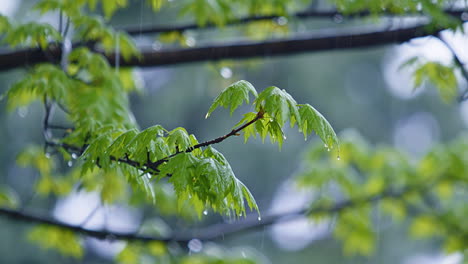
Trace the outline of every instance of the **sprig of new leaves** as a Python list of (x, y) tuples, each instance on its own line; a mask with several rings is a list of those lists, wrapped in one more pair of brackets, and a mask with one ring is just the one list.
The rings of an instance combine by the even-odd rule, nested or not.
[(322, 140), (327, 148), (331, 148), (338, 147), (338, 137), (329, 123), (315, 108), (308, 104), (297, 104), (293, 97), (285, 91), (273, 86), (267, 88), (258, 94), (252, 84), (242, 80), (231, 85), (221, 92), (221, 94), (215, 99), (206, 116), (209, 117), (214, 110), (220, 106), (230, 109), (230, 114), (244, 102), (249, 104), (250, 100), (249, 95), (252, 94), (255, 98), (253, 104), (255, 111), (244, 114), (244, 118), (235, 127), (247, 124), (255, 119), (252, 126), (248, 126), (243, 129), (245, 142), (252, 136), (256, 138), (258, 134), (263, 140), (269, 135), (271, 142), (278, 142), (280, 149), (285, 138), (283, 127), (288, 120), (292, 128), (297, 123), (298, 129), (303, 133), (305, 138), (314, 131)]

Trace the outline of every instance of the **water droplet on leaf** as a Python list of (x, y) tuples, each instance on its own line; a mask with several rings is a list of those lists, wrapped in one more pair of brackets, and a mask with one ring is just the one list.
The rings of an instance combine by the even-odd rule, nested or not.
[(72, 159), (77, 159), (77, 157), (78, 157), (76, 153), (72, 153), (71, 155)]
[(208, 215), (208, 211), (206, 210), (204, 210), (203, 213), (204, 215)]
[(258, 218), (258, 221), (261, 221), (262, 220), (260, 215)]
[(49, 153), (45, 153), (45, 156), (48, 160), (51, 156), (51, 154)]
[(72, 167), (73, 163), (71, 160), (69, 161), (68, 161), (67, 165), (69, 166), (67, 167)]
[(340, 156), (337, 156), (337, 160), (340, 160)]

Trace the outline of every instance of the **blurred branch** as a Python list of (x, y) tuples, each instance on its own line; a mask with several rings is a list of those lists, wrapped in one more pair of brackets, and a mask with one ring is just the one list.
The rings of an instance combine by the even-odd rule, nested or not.
[[(290, 14), (282, 15), (249, 16), (236, 19), (230, 20), (225, 23), (225, 26), (232, 26), (246, 24), (257, 21), (272, 20), (276, 20), (282, 18), (293, 18), (297, 19), (318, 18), (327, 18), (331, 19), (340, 18), (359, 18), (374, 15), (381, 15), (389, 17), (421, 16), (426, 15), (422, 12), (396, 14), (388, 12), (381, 12), (378, 14), (374, 14), (368, 10), (354, 13), (345, 14), (335, 10), (326, 10), (322, 11), (314, 10), (306, 10)], [(146, 26), (137, 26), (120, 28), (121, 31), (124, 31), (131, 35), (156, 34), (172, 32), (182, 32), (190, 30), (195, 30), (215, 28), (220, 26), (213, 23), (209, 23), (203, 26), (201, 26), (195, 23), (189, 23), (191, 24), (160, 26), (154, 26), (150, 25)], [(459, 9), (448, 9), (443, 11), (444, 13), (451, 16), (458, 17), (467, 10)]]
[[(115, 61), (120, 61), (120, 66), (150, 67), (192, 62), (213, 61), (224, 59), (237, 59), (267, 56), (274, 56), (307, 52), (333, 50), (366, 47), (405, 42), (413, 38), (436, 34), (445, 28), (439, 28), (432, 31), (428, 29), (429, 22), (415, 26), (390, 30), (382, 29), (370, 32), (355, 31), (351, 33), (349, 29), (343, 32), (338, 32), (332, 28), (321, 33), (300, 37), (260, 42), (248, 42), (224, 44), (193, 48), (162, 50), (163, 51), (142, 50), (142, 59), (133, 58), (127, 62), (120, 57), (116, 60), (115, 54), (104, 54), (110, 63), (115, 65)], [(38, 49), (29, 49), (17, 50), (0, 54), (0, 70), (6, 70), (49, 61), (59, 63), (62, 52), (62, 45), (52, 45), (45, 51)], [(325, 17), (339, 15), (336, 11), (327, 12), (307, 11), (293, 15), (300, 18), (307, 17)], [(199, 27), (194, 25), (187, 25), (178, 27), (153, 28), (153, 31), (163, 32), (174, 31)], [(465, 10), (447, 11), (446, 12), (462, 21), (466, 21), (467, 17), (462, 15)], [(247, 22), (257, 20), (274, 18), (279, 16), (256, 17), (246, 18), (238, 20)], [(95, 46), (91, 43), (76, 43), (72, 46), (80, 46), (85, 45), (89, 47)], [(135, 33), (140, 29), (128, 29), (128, 33)], [(363, 12), (352, 16), (362, 16), (370, 12)]]
[[(439, 33), (436, 37), (445, 45), (452, 54), (455, 64), (460, 71), (468, 86), (468, 71), (466, 70), (465, 65), (461, 60), (454, 49), (443, 36)], [(459, 97), (459, 102), (461, 102), (468, 99), (468, 88), (465, 88), (465, 90)]]
[[(172, 49), (157, 51), (148, 49), (141, 51), (141, 59), (135, 58), (126, 61), (121, 57), (120, 62), (120, 67), (150, 67), (193, 62), (214, 61), (225, 59), (239, 59), (294, 54), (306, 52), (324, 51), (377, 46), (404, 42), (414, 38), (437, 34), (442, 28), (435, 30), (428, 30), (426, 23), (415, 26), (390, 30), (384, 29), (368, 32), (352, 32), (348, 29), (344, 32), (338, 32), (334, 30), (323, 31), (323, 33), (285, 39), (254, 42), (240, 42), (192, 48)], [(26, 49), (0, 54), (0, 70), (6, 70), (33, 64), (48, 62), (59, 63), (62, 52), (60, 45), (52, 45), (46, 52), (39, 49)], [(105, 54), (101, 51), (96, 51), (103, 54), (111, 64), (115, 66), (115, 54)]]
[(16, 220), (33, 224), (44, 224), (59, 227), (80, 234), (100, 239), (121, 240), (148, 242), (154, 241), (169, 242), (174, 242), (182, 244), (186, 244), (194, 238), (204, 241), (215, 240), (227, 237), (227, 236), (236, 235), (268, 226), (279, 223), (293, 220), (303, 216), (310, 216), (327, 213), (332, 214), (337, 213), (345, 209), (364, 204), (377, 202), (385, 198), (399, 198), (411, 192), (425, 192), (432, 184), (421, 184), (405, 187), (399, 190), (388, 189), (378, 194), (369, 196), (342, 201), (330, 206), (318, 206), (310, 209), (306, 208), (300, 209), (295, 211), (279, 213), (271, 213), (264, 216), (259, 220), (257, 214), (251, 214), (244, 219), (231, 223), (223, 223), (210, 226), (194, 231), (190, 231), (165, 237), (161, 237), (141, 235), (136, 232), (115, 232), (103, 230), (93, 230), (87, 229), (81, 226), (73, 225), (56, 220), (10, 209), (4, 208), (0, 208), (0, 215), (6, 217)]

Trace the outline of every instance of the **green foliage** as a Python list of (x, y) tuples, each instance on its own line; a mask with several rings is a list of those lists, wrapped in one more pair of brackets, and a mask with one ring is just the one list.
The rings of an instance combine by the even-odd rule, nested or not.
[(57, 251), (64, 255), (71, 256), (77, 258), (82, 258), (84, 251), (79, 239), (75, 233), (69, 230), (66, 230), (55, 227), (42, 225), (43, 226), (36, 226), (29, 232), (28, 237), (31, 241), (35, 242), (41, 247), (45, 249), (52, 249)]
[(297, 108), (297, 104), (295, 100), (285, 91), (273, 86), (270, 86), (260, 93), (258, 97), (254, 102), (255, 110), (259, 112), (263, 111), (276, 121), (281, 128), (288, 119), (291, 123), (291, 128), (294, 124), (294, 120), (299, 123), (301, 123), (301, 119)]
[(399, 69), (408, 68), (414, 68), (413, 76), (414, 84), (414, 89), (421, 87), (425, 81), (428, 81), (434, 85), (438, 90), (442, 98), (446, 102), (450, 102), (454, 100), (457, 95), (458, 89), (458, 84), (457, 79), (455, 73), (455, 66), (447, 66), (437, 62), (426, 62), (421, 59), (417, 57), (413, 57), (404, 63)]
[[(459, 234), (468, 230), (466, 226), (457, 224), (463, 221), (459, 213), (467, 210), (466, 204), (456, 202), (464, 197), (463, 191), (468, 185), (468, 155), (466, 145), (467, 139), (465, 134), (447, 146), (437, 146), (416, 162), (409, 162), (405, 154), (398, 150), (384, 146), (371, 147), (356, 132), (348, 131), (341, 136), (340, 151), (341, 159), (337, 161), (335, 153), (326, 151), (319, 145), (313, 146), (306, 155), (305, 169), (297, 178), (297, 184), (304, 189), (320, 191), (322, 195), (321, 200), (311, 203), (309, 211), (311, 216), (317, 215), (327, 220), (336, 216), (335, 236), (343, 241), (345, 254), (371, 255), (374, 249), (375, 231), (372, 208), (381, 207), (384, 214), (398, 221), (408, 219), (410, 210), (413, 212), (409, 232), (413, 237), (424, 238), (436, 236), (443, 239), (446, 248), (462, 249)], [(443, 210), (438, 212), (434, 206), (443, 205)]]
[(422, 1), (404, 0), (397, 1), (389, 0), (361, 0), (357, 1), (337, 0), (330, 0), (331, 3), (335, 5), (342, 12), (346, 14), (350, 14), (369, 11), (374, 15), (380, 15), (384, 13), (402, 14), (409, 13), (420, 13), (428, 15), (431, 19), (432, 28), (449, 28), (453, 29), (460, 28), (460, 24), (458, 19), (444, 12), (444, 8), (451, 4), (451, 0)]
[[(415, 211), (418, 215), (410, 221), (409, 234), (419, 238), (437, 236), (443, 240), (446, 249), (450, 251), (466, 250), (467, 236), (468, 230), (465, 219), (468, 208), (461, 202), (465, 198), (460, 190), (466, 189), (468, 170), (467, 140), (464, 136), (448, 146), (439, 146), (418, 161), (413, 162), (401, 151), (388, 147), (372, 147), (356, 134), (348, 133), (340, 145), (336, 134), (328, 121), (310, 104), (300, 104), (284, 90), (271, 86), (258, 93), (250, 82), (239, 81), (228, 86), (215, 99), (205, 117), (210, 116), (217, 107), (229, 108), (231, 114), (244, 103), (252, 104), (253, 112), (246, 113), (229, 134), (201, 143), (183, 127), (167, 130), (158, 124), (140, 131), (129, 108), (128, 93), (139, 88), (131, 69), (114, 69), (102, 54), (83, 46), (75, 46), (69, 55), (67, 67), (47, 63), (34, 66), (6, 92), (9, 110), (40, 100), (48, 105), (52, 104), (61, 109), (70, 125), (59, 138), (47, 138), (47, 151), (52, 148), (61, 155), (50, 156), (42, 147), (30, 147), (19, 155), (17, 161), (20, 166), (32, 166), (40, 173), (34, 189), (41, 196), (67, 196), (78, 181), (80, 190), (98, 192), (102, 204), (129, 203), (138, 206), (145, 206), (165, 216), (182, 217), (187, 220), (199, 219), (210, 210), (235, 218), (247, 215), (247, 209), (259, 212), (255, 199), (246, 186), (237, 179), (227, 159), (211, 145), (243, 132), (245, 141), (252, 137), (269, 138), (281, 147), (286, 137), (282, 129), (288, 121), (307, 137), (314, 132), (324, 141), (307, 152), (307, 165), (296, 181), (302, 188), (321, 191), (324, 195), (310, 205), (309, 217), (323, 220), (336, 219), (335, 236), (342, 240), (345, 254), (372, 254), (375, 242), (373, 211), (375, 202), (392, 219), (401, 221), (407, 218), (410, 212)], [(72, 40), (97, 44), (107, 55), (118, 51), (124, 60), (139, 58), (139, 51), (129, 35), (115, 30), (106, 24), (117, 11), (129, 5), (129, 0), (80, 0), (74, 1), (42, 0), (35, 7), (41, 14), (58, 10), (63, 21), (73, 27)], [(181, 14), (190, 14), (199, 25), (215, 24), (219, 26), (244, 15), (288, 15), (292, 11), (309, 5), (309, 1), (293, 2), (278, 0), (254, 1), (234, 0), (190, 0), (179, 4)], [(256, 263), (255, 257), (241, 257), (218, 250), (219, 254), (204, 252), (187, 256), (177, 255), (161, 241), (147, 243), (128, 243), (116, 259), (121, 263), (139, 263), (150, 259), (165, 263)], [(423, 12), (431, 17), (433, 26), (454, 28), (462, 24), (442, 11), (447, 1), (352, 1), (332, 0), (341, 11), (349, 14), (368, 10), (375, 15), (385, 13)], [(8, 18), (0, 15), (0, 32), (11, 47), (21, 46), (47, 48), (64, 37), (64, 30), (34, 22), (18, 25), (11, 23)], [(78, 235), (70, 231), (48, 226), (38, 226), (29, 233), (29, 238), (45, 248), (54, 249), (65, 255), (80, 257), (84, 254)], [(427, 80), (434, 84), (445, 101), (452, 100), (458, 91), (454, 67), (432, 62), (419, 64), (414, 73), (415, 87)], [(172, 233), (159, 217), (145, 222), (145, 233), (163, 236)], [(18, 199), (12, 191), (6, 189), (0, 192), (0, 206), (17, 207)], [(274, 21), (261, 21), (265, 35), (271, 31), (284, 35), (289, 28)], [(186, 41), (184, 33), (170, 32), (159, 36), (162, 41)], [(171, 2), (165, 0), (147, 0), (148, 4), (156, 11)], [(435, 200), (444, 207), (444, 211), (436, 212), (428, 200)], [(89, 14), (99, 7), (105, 17)], [(67, 162), (70, 167), (60, 166), (60, 162)], [(412, 59), (408, 65), (420, 62)]]
[(60, 34), (55, 28), (48, 24), (41, 24), (33, 22), (28, 23), (17, 26), (9, 26), (4, 18), (0, 25), (3, 29), (7, 29), (7, 34), (4, 41), (13, 47), (21, 46), (28, 47), (39, 47), (42, 49), (46, 49), (50, 42), (56, 42), (61, 41), (62, 38)]
[(415, 87), (421, 86), (425, 79), (434, 84), (438, 90), (441, 96), (446, 102), (450, 102), (456, 97), (458, 84), (454, 71), (453, 67), (443, 65), (439, 63), (433, 62), (429, 62), (420, 66), (414, 73), (414, 83)]
[(256, 99), (258, 95), (257, 92), (251, 83), (246, 81), (242, 80), (232, 84), (223, 90), (215, 99), (208, 111), (205, 118), (208, 118), (215, 109), (219, 106), (225, 107), (226, 108), (230, 107), (230, 115), (245, 101), (248, 105), (250, 101), (249, 94), (250, 92)]
[(300, 105), (299, 114), (301, 118), (298, 124), (302, 131), (304, 135), (305, 139), (307, 139), (307, 135), (312, 133), (312, 131), (315, 131), (325, 144), (325, 148), (332, 148), (339, 145), (338, 138), (336, 134), (331, 126), (328, 121), (324, 118), (322, 114), (320, 113), (313, 107), (308, 104)]
[(12, 189), (7, 187), (3, 187), (1, 188), (0, 189), (0, 205), (1, 207), (12, 208), (16, 208), (19, 204), (19, 198), (15, 191)]

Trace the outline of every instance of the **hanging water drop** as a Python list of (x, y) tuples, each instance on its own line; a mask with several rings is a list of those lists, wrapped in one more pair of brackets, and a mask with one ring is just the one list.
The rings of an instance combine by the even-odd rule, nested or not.
[(326, 144), (324, 144), (324, 147), (328, 149), (328, 145)]
[(45, 153), (45, 157), (48, 159), (50, 159), (51, 155), (50, 153)]
[(288, 138), (284, 135), (283, 134), (283, 139), (286, 140)]
[(339, 161), (340, 160), (340, 156), (337, 156), (337, 160)]
[(204, 215), (208, 215), (208, 211), (206, 210), (204, 210), (203, 213)]
[(77, 159), (77, 157), (78, 157), (76, 153), (72, 153), (71, 155), (72, 159)]
[(331, 149), (329, 148), (327, 148), (327, 150), (329, 153)]
[(232, 77), (233, 74), (231, 69), (228, 67), (222, 67), (220, 70), (220, 74), (224, 79), (228, 79)]
[(67, 167), (72, 167), (73, 163), (71, 160), (69, 161), (68, 161), (67, 165), (69, 166)]
[(257, 219), (259, 220), (257, 221), (261, 221), (262, 219), (260, 215)]

